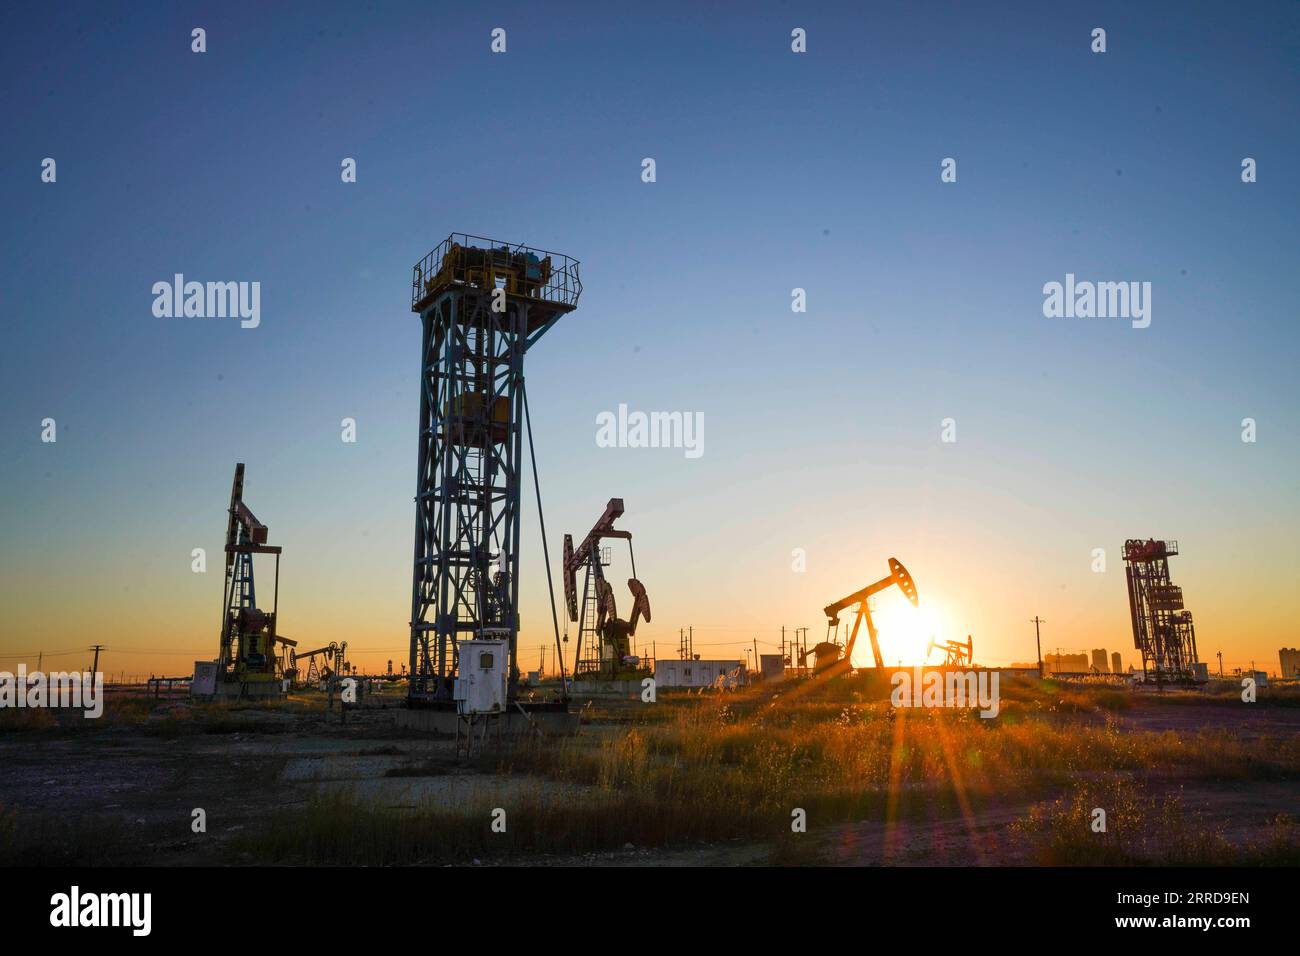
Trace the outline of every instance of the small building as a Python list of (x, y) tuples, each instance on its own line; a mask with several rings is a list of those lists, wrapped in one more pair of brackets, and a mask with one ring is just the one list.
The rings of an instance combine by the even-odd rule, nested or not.
[(737, 660), (661, 659), (655, 661), (654, 679), (658, 688), (697, 688), (714, 686), (720, 678), (735, 679), (737, 683), (746, 683), (747, 679), (745, 661)]
[(784, 680), (784, 658), (779, 654), (764, 654), (759, 656), (759, 671), (761, 679), (766, 682), (778, 682)]
[(1281, 648), (1279, 652), (1280, 664), (1280, 676), (1285, 679), (1300, 679), (1300, 649), (1294, 648)]

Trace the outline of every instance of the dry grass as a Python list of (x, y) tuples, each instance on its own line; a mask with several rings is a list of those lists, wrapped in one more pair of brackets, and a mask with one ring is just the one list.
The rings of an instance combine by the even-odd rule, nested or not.
[[(987, 721), (971, 711), (895, 710), (888, 704), (888, 687), (867, 676), (814, 685), (789, 684), (722, 695), (661, 695), (659, 704), (605, 708), (575, 738), (522, 742), (514, 748), (477, 757), (469, 769), (523, 783), (509, 801), (507, 832), (493, 833), (487, 798), (452, 807), (427, 805), (412, 811), (387, 808), (335, 791), (302, 808), (280, 811), (230, 845), (231, 861), (380, 865), (529, 859), (543, 853), (563, 856), (636, 847), (679, 847), (733, 840), (767, 845), (774, 864), (822, 863), (816, 833), (836, 824), (889, 820), (925, 822), (982, 819), (990, 809), (1009, 819), (1031, 800), (1041, 801), (1003, 840), (1021, 840), (1040, 862), (1061, 864), (1296, 863), (1298, 827), (1287, 817), (1261, 829), (1258, 842), (1243, 847), (1163, 793), (1183, 782), (1293, 780), (1300, 776), (1300, 737), (1244, 737), (1222, 728), (1193, 734), (1134, 730), (1124, 714), (1152, 697), (1113, 687), (1004, 680), (1000, 715)], [(321, 694), (307, 694), (281, 701), (199, 704), (180, 699), (109, 698), (103, 720), (64, 719), (47, 711), (0, 711), (0, 728), (41, 735), (120, 727), (160, 737), (295, 730), (324, 712)], [(45, 820), (16, 833), (13, 816), (0, 808), (0, 862), (112, 863), (122, 836), (111, 825)], [(792, 809), (805, 809), (811, 828), (806, 840), (789, 835)], [(1094, 835), (1087, 824), (1096, 805), (1108, 809), (1108, 833)], [(40, 847), (64, 847), (58, 859), (42, 859)]]
[(0, 732), (52, 735), (72, 733), (89, 733), (117, 729), (130, 729), (169, 739), (190, 734), (275, 733), (293, 729), (291, 717), (324, 717), (326, 700), (322, 694), (309, 693), (265, 701), (197, 702), (182, 698), (156, 698), (147, 694), (130, 695), (114, 694), (104, 698), (102, 715), (95, 719), (86, 719), (79, 710), (57, 711), (49, 708), (0, 710)]
[(593, 794), (580, 800), (560, 801), (540, 785), (509, 800), (505, 832), (494, 832), (491, 825), (494, 807), (486, 800), (450, 809), (430, 806), (404, 811), (365, 803), (343, 790), (316, 796), (306, 808), (275, 815), (264, 832), (238, 839), (231, 850), (260, 862), (324, 865), (392, 865), (462, 863), (475, 859), (518, 858), (542, 853), (569, 855), (619, 848), (628, 843), (658, 846), (684, 838), (718, 840), (743, 834), (743, 823), (705, 810), (689, 833), (670, 835), (644, 825), (651, 801), (637, 795)]
[[(1013, 830), (1027, 837), (1036, 850), (1037, 862), (1043, 865), (1128, 866), (1171, 865), (1294, 865), (1300, 861), (1300, 830), (1292, 819), (1282, 814), (1255, 841), (1238, 845), (1227, 841), (1222, 830), (1197, 811), (1188, 809), (1177, 794), (1151, 795), (1129, 775), (1112, 775), (1082, 784), (1069, 795), (1032, 809), (1027, 818), (1013, 825)], [(1097, 808), (1105, 809), (1105, 832), (1094, 830), (1094, 815)]]
[[(523, 853), (578, 853), (632, 845), (656, 847), (740, 839), (773, 844), (773, 862), (817, 862), (811, 841), (786, 840), (792, 808), (803, 808), (817, 825), (864, 820), (922, 820), (974, 814), (1014, 799), (1069, 793), (1025, 824), (1021, 833), (1044, 843), (1044, 858), (1061, 862), (1149, 859), (1149, 848), (1127, 841), (1133, 831), (1159, 834), (1152, 844), (1167, 848), (1155, 862), (1210, 861), (1229, 858), (1220, 837), (1172, 805), (1153, 803), (1132, 791), (1131, 778), (1194, 780), (1285, 780), (1300, 776), (1300, 739), (1241, 739), (1227, 730), (1184, 735), (1121, 729), (1113, 715), (1132, 703), (1114, 688), (1071, 688), (1044, 683), (1009, 688), (1000, 717), (987, 721), (970, 712), (891, 709), (870, 686), (844, 681), (814, 689), (681, 698), (626, 712), (617, 724), (596, 724), (574, 739), (525, 742), (511, 750), (475, 759), (478, 771), (537, 779), (538, 785), (511, 802), (507, 834), (490, 832), (490, 806), (390, 811), (366, 807), (343, 795), (316, 801), (306, 814), (284, 815), (267, 843), (250, 840), (245, 849), (268, 861), (375, 863), (445, 862)], [(1113, 842), (1081, 839), (1070, 826), (1079, 812), (1111, 804)], [(543, 785), (548, 780), (578, 788), (583, 796), (559, 802)], [(1290, 831), (1275, 827), (1276, 853), (1287, 857)]]
[(119, 820), (94, 816), (71, 816), (64, 818), (43, 814), (25, 819), (19, 828), (13, 811), (6, 812), (0, 805), (0, 866), (9, 867), (60, 866), (99, 866), (120, 864), (129, 859), (135, 848), (126, 827)]
[(879, 702), (846, 706), (837, 702), (701, 698), (605, 738), (596, 747), (581, 738), (508, 752), (495, 768), (507, 772), (530, 772), (607, 789), (648, 791), (665, 798), (676, 795), (718, 797), (733, 776), (737, 795), (747, 803), (787, 806), (791, 797), (852, 791), (944, 787), (958, 782), (967, 792), (993, 794), (1070, 781), (1089, 772), (1172, 768), (1200, 779), (1284, 778), (1300, 773), (1300, 739), (1242, 741), (1228, 731), (1204, 732), (1193, 736), (1125, 730), (1102, 713), (1094, 725), (1057, 719), (1081, 706), (1076, 694), (1051, 703), (1004, 701), (1001, 716), (987, 721), (968, 711), (894, 710)]

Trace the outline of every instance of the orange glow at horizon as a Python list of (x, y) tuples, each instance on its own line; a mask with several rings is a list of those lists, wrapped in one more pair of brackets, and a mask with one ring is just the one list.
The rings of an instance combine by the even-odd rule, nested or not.
[[(944, 608), (936, 602), (921, 599), (918, 607), (914, 607), (900, 595), (885, 593), (872, 609), (872, 617), (877, 629), (882, 656), (887, 666), (932, 663), (928, 649), (931, 639), (939, 643), (956, 636), (953, 626)], [(855, 667), (872, 667), (874, 663), (865, 621), (859, 631), (852, 662)], [(852, 618), (848, 616), (848, 630), (852, 629)]]

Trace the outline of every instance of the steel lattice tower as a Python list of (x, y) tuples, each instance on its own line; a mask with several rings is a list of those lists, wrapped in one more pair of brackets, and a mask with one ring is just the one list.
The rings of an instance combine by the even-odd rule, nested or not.
[(1128, 539), (1124, 547), (1128, 591), (1135, 646), (1141, 655), (1144, 679), (1184, 681), (1193, 679), (1193, 666), (1198, 660), (1191, 612), (1184, 609), (1182, 589), (1171, 582), (1167, 557), (1178, 555), (1178, 542), (1172, 541)]
[(528, 349), (563, 315), (575, 309), (581, 289), (577, 261), (561, 254), (455, 233), (414, 266), (412, 310), (420, 315), (422, 326), (420, 405), (408, 697), (413, 704), (451, 705), (460, 640), (487, 635), (510, 638), (509, 686), (512, 697), (517, 683), (520, 509), (524, 410), (523, 359)]

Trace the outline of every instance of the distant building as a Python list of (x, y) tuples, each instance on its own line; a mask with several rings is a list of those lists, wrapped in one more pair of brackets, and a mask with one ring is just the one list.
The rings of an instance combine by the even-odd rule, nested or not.
[(1280, 664), (1280, 677), (1285, 678), (1300, 678), (1300, 649), (1294, 648), (1283, 648), (1279, 650)]
[(1099, 673), (1108, 673), (1109, 669), (1106, 650), (1104, 649), (1093, 649), (1091, 653), (1091, 669)]
[(1123, 670), (1121, 656), (1119, 652), (1113, 652), (1111, 655), (1111, 673), (1119, 675), (1123, 673)]
[(737, 660), (660, 659), (655, 661), (654, 683), (660, 688), (690, 688), (711, 687), (718, 683), (719, 678), (734, 678), (740, 683), (746, 682), (746, 666), (744, 661)]
[(1081, 652), (1077, 654), (1044, 654), (1044, 673), (1086, 673), (1089, 668), (1088, 654)]

